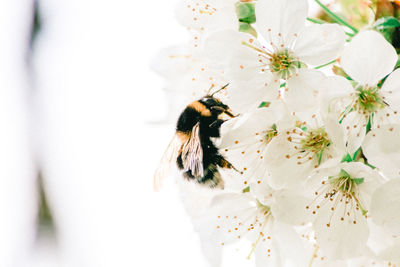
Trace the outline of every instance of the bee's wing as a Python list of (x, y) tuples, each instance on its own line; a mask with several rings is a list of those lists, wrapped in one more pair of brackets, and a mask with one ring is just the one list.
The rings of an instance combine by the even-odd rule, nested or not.
[(185, 171), (190, 170), (193, 176), (198, 177), (203, 177), (203, 150), (201, 145), (200, 130), (200, 125), (198, 122), (193, 128), (189, 140), (183, 145), (182, 152), (182, 161)]
[(171, 174), (172, 168), (175, 165), (174, 162), (177, 159), (179, 151), (182, 147), (182, 142), (178, 135), (176, 134), (175, 134), (169, 144), (161, 159), (161, 160), (155, 172), (154, 177), (153, 188), (154, 186), (154, 191), (158, 191), (162, 187), (163, 179)]

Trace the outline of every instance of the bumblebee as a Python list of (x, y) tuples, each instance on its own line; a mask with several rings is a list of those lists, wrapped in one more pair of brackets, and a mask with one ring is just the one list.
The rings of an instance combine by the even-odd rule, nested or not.
[[(212, 188), (223, 188), (224, 184), (218, 169), (218, 167), (236, 170), (219, 152), (211, 138), (220, 138), (220, 127), (226, 121), (222, 118), (225, 114), (230, 117), (235, 117), (231, 112), (228, 106), (224, 104), (218, 99), (213, 97), (215, 93), (211, 95), (207, 95), (200, 99), (189, 104), (179, 116), (176, 126), (176, 132), (166, 151), (156, 172), (154, 179), (155, 190), (157, 190), (161, 184), (161, 179), (166, 175), (165, 166), (170, 166), (172, 161), (176, 161), (178, 169), (183, 170), (183, 176), (187, 179)], [(219, 91), (228, 86), (225, 84)]]

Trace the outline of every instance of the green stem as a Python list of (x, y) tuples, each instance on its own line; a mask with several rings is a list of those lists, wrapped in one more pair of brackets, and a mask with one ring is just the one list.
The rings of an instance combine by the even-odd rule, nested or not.
[(325, 64), (315, 67), (315, 69), (319, 69), (329, 65), (333, 64), (338, 60), (334, 59), (336, 60), (333, 60)]
[(327, 22), (324, 21), (319, 19), (313, 18), (311, 18), (307, 17), (307, 20), (314, 23), (319, 24), (323, 24)]
[(334, 13), (326, 6), (323, 4), (318, 0), (314, 0), (324, 11), (325, 13), (335, 21), (340, 24), (345, 26), (352, 30), (354, 33), (358, 33), (358, 30), (354, 27), (342, 19)]
[[(318, 24), (323, 24), (328, 22), (319, 19), (313, 18), (311, 18), (307, 17), (307, 20), (313, 23)], [(345, 32), (346, 35), (350, 37), (354, 37), (354, 34), (347, 32)]]

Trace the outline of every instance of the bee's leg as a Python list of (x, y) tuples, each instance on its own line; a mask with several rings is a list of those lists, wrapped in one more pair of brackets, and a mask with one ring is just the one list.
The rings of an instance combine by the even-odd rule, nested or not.
[(230, 109), (226, 109), (219, 106), (213, 106), (209, 109), (215, 110), (219, 110), (222, 113), (224, 113), (228, 115), (228, 116), (232, 118), (236, 117), (238, 116), (233, 115)]
[(217, 110), (223, 112), (227, 111), (226, 110), (225, 108), (218, 106), (213, 106), (209, 109), (213, 110)]
[(222, 124), (223, 122), (224, 124), (225, 120), (219, 119), (216, 120), (208, 126), (210, 127), (208, 128), (219, 128)]
[(223, 157), (221, 156), (219, 156), (217, 163), (217, 165), (223, 168), (230, 169), (232, 169), (240, 173), (243, 173), (237, 169), (228, 161)]

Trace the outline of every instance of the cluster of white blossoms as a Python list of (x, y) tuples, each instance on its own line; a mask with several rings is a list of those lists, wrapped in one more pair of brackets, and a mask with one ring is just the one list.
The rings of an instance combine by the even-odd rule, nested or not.
[[(248, 241), (248, 258), (254, 258), (257, 266), (400, 266), (400, 62), (399, 58), (400, 26), (399, 20), (391, 16), (375, 19), (358, 29), (342, 16), (337, 15), (319, 1), (314, 1), (326, 12), (331, 23), (318, 19), (309, 19), (308, 0), (183, 0), (177, 10), (178, 20), (189, 29), (191, 39), (188, 44), (164, 50), (156, 69), (168, 79), (167, 92), (176, 100), (179, 94), (181, 102), (173, 104), (180, 108), (206, 94), (210, 87), (219, 88), (229, 83), (225, 89), (215, 95), (238, 115), (222, 124), (221, 137), (214, 140), (221, 153), (237, 170), (219, 170), (226, 185), (223, 190), (188, 187), (185, 200), (212, 265), (219, 267), (221, 250), (228, 245)], [(399, 2), (387, 0), (389, 4), (400, 13)], [(356, 6), (369, 1), (352, 1)], [(388, 32), (394, 35), (388, 39)]]

